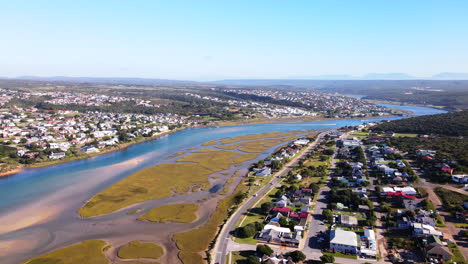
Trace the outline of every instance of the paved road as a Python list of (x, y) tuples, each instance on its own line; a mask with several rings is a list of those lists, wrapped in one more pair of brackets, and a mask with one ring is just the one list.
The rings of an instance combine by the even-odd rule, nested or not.
[(225, 257), (228, 252), (228, 247), (230, 244), (231, 236), (230, 232), (234, 229), (237, 223), (249, 208), (251, 208), (253, 204), (260, 200), (270, 189), (278, 183), (279, 177), (277, 176), (283, 176), (287, 174), (290, 169), (294, 168), (299, 161), (305, 156), (321, 141), (323, 137), (328, 131), (319, 134), (314, 142), (309, 145), (301, 154), (294, 158), (287, 164), (286, 164), (282, 170), (278, 172), (272, 177), (271, 184), (265, 186), (257, 192), (258, 196), (256, 197), (251, 197), (242, 204), (236, 211), (228, 220), (223, 227), (212, 251), (213, 253), (212, 263), (225, 263)]

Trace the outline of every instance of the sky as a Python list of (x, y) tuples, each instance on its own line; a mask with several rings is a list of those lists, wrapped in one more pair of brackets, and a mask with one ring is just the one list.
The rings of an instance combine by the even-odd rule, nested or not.
[(306, 0), (302, 1), (258, 0), (217, 0), (209, 1), (199, 0), (133, 1), (117, 0), (44, 1), (0, 0), (0, 76), (11, 77), (28, 75), (41, 76), (132, 77), (190, 80), (210, 80), (248, 78), (288, 78), (334, 74), (363, 75), (369, 73), (405, 73), (417, 76), (428, 76), (442, 72), (468, 72), (468, 0), (392, 0), (384, 1), (368, 0)]

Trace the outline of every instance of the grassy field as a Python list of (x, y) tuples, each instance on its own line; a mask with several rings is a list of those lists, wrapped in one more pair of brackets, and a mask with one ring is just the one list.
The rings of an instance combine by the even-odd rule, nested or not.
[(146, 258), (157, 259), (164, 254), (164, 249), (160, 246), (153, 243), (143, 243), (140, 241), (131, 241), (126, 245), (121, 247), (118, 251), (118, 256), (123, 259), (133, 259)]
[(459, 264), (466, 263), (465, 260), (465, 258), (455, 243), (449, 243), (448, 246), (451, 251), (453, 254), (453, 256), (451, 260), (453, 262), (455, 262)]
[(438, 195), (445, 207), (456, 206), (463, 206), (463, 202), (468, 201), (468, 196), (455, 192), (446, 189), (441, 187), (438, 187), (434, 189), (435, 193)]
[[(246, 188), (244, 184), (239, 184), (231, 195), (219, 201), (215, 211), (204, 225), (196, 229), (187, 232), (175, 234), (173, 238), (177, 245), (180, 251), (179, 253), (179, 257), (184, 264), (200, 264), (205, 263), (202, 256), (198, 253), (207, 249), (214, 238), (220, 225), (227, 217), (231, 207), (236, 204), (235, 196), (245, 191)], [(197, 241), (197, 243), (193, 243), (193, 241)]]
[(74, 264), (79, 263), (88, 264), (108, 264), (109, 262), (105, 256), (103, 252), (103, 248), (106, 244), (106, 242), (101, 240), (89, 240), (48, 253), (34, 258), (22, 263), (24, 264)]
[(197, 219), (196, 213), (199, 208), (199, 204), (180, 203), (182, 204), (174, 204), (166, 205), (154, 208), (150, 210), (144, 215), (136, 219), (139, 220), (147, 220), (153, 222), (157, 222), (164, 223), (170, 221), (175, 222), (188, 223), (192, 222)]

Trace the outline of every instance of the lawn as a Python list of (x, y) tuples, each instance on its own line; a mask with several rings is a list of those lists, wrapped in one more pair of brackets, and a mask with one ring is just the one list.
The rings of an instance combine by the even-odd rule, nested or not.
[(146, 258), (157, 259), (164, 254), (164, 249), (160, 246), (153, 243), (143, 243), (140, 241), (131, 241), (126, 245), (121, 247), (118, 251), (118, 256), (123, 259), (133, 259)]
[(355, 255), (350, 255), (344, 254), (340, 252), (330, 253), (332, 252), (323, 252), (324, 255), (330, 255), (335, 257), (344, 258), (353, 259), (357, 259), (357, 256)]
[[(226, 261), (227, 264), (247, 264), (247, 260), (248, 256), (253, 255), (255, 255), (255, 251), (234, 251), (232, 252), (231, 253), (231, 262)], [(229, 257), (229, 255), (227, 258), (228, 261)]]
[(108, 264), (109, 260), (104, 256), (103, 249), (106, 244), (106, 242), (102, 240), (89, 240), (83, 242), (48, 253), (31, 259), (22, 264), (70, 264), (83, 263), (104, 264)]
[(192, 222), (197, 219), (196, 213), (199, 208), (199, 204), (182, 203), (178, 204), (171, 204), (153, 208), (144, 215), (136, 219), (139, 220), (147, 220), (153, 222), (157, 222), (164, 223), (169, 221), (174, 222), (188, 223)]

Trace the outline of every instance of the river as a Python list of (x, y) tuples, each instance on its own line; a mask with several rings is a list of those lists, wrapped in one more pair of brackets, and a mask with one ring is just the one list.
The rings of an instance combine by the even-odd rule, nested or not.
[[(405, 117), (376, 117), (378, 118), (329, 120), (325, 121), (276, 123), (219, 127), (189, 128), (163, 137), (159, 139), (133, 145), (123, 150), (87, 159), (40, 168), (26, 169), (13, 176), (0, 179), (0, 243), (7, 241), (16, 246), (12, 238), (28, 239), (26, 232), (31, 234), (45, 232), (43, 227), (35, 229), (30, 229), (35, 225), (40, 224), (50, 217), (60, 215), (58, 222), (50, 222), (47, 227), (49, 235), (42, 235), (41, 240), (33, 245), (26, 245), (13, 253), (18, 256), (8, 261), (20, 259), (55, 248), (64, 241), (72, 243), (73, 239), (57, 241), (54, 247), (43, 246), (39, 248), (36, 244), (47, 245), (48, 241), (53, 241), (56, 234), (50, 235), (55, 226), (66, 226), (68, 221), (76, 223), (69, 229), (89, 228), (89, 234), (82, 237), (88, 239), (96, 238), (93, 234), (96, 222), (92, 223), (82, 220), (74, 213), (85, 200), (101, 190), (136, 171), (165, 161), (165, 157), (191, 147), (199, 147), (201, 143), (215, 139), (258, 133), (316, 129), (329, 129), (375, 121), (398, 119)], [(392, 105), (383, 105), (389, 107), (412, 111), (414, 116), (444, 113), (445, 111), (432, 108)], [(144, 223), (135, 230), (135, 232), (147, 229)], [(9, 256), (8, 252), (2, 252), (0, 247), (0, 256)], [(102, 223), (111, 220), (101, 217)], [(163, 199), (162, 203), (171, 201)], [(141, 240), (146, 237), (142, 233)], [(190, 199), (182, 197), (181, 200)], [(216, 204), (211, 204), (213, 209)], [(101, 230), (104, 234), (106, 229)]]

